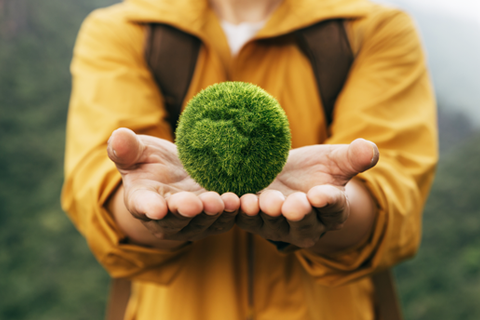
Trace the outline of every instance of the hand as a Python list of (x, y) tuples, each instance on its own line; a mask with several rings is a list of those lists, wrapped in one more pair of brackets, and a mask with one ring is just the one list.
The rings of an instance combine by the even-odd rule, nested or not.
[[(351, 191), (358, 192), (358, 188), (345, 188), (355, 175), (372, 167), (378, 162), (379, 153), (375, 144), (362, 139), (358, 139), (347, 145), (315, 145), (291, 150), (286, 164), (283, 170), (271, 185), (258, 195), (248, 194), (241, 197), (241, 212), (237, 217), (237, 224), (245, 230), (259, 235), (270, 240), (287, 242), (303, 248), (309, 248), (315, 245), (323, 234), (328, 231), (341, 229), (348, 218), (353, 208), (357, 211), (370, 210), (369, 203), (357, 195), (348, 196)], [(352, 204), (352, 198), (357, 202)], [(355, 205), (360, 202), (360, 206)]]
[(108, 143), (108, 155), (115, 164), (122, 177), (125, 207), (128, 211), (128, 215), (122, 217), (117, 206), (112, 205), (115, 216), (128, 236), (134, 241), (151, 245), (151, 241), (144, 236), (145, 229), (134, 228), (135, 223), (130, 220), (132, 216), (141, 222), (146, 229), (159, 240), (191, 241), (200, 239), (213, 234), (217, 234), (228, 231), (234, 225), (240, 202), (239, 198), (231, 193), (220, 195), (214, 192), (208, 192), (197, 184), (184, 170), (177, 156), (177, 150), (175, 145), (165, 140), (149, 136), (137, 135), (130, 130), (122, 128), (113, 132)]

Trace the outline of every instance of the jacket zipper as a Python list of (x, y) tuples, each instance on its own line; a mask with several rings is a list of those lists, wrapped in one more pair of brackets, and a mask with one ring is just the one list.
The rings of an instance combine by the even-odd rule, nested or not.
[(254, 279), (254, 243), (253, 234), (247, 232), (247, 283), (248, 307), (246, 320), (253, 320), (254, 318)]

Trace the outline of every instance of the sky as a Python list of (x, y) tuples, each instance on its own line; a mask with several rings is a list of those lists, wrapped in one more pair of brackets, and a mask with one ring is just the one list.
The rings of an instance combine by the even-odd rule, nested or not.
[(473, 19), (480, 25), (480, 0), (407, 0), (418, 7), (433, 10), (445, 11), (453, 15), (457, 15), (465, 17), (469, 19)]
[(449, 14), (462, 17), (466, 19), (473, 20), (480, 26), (480, 0), (378, 0), (375, 2), (391, 3), (400, 5), (404, 3), (416, 8), (431, 11), (438, 11)]
[(429, 66), (438, 100), (445, 110), (464, 113), (475, 127), (480, 130), (480, 0), (372, 0), (376, 2), (392, 4), (405, 10), (410, 13), (416, 22), (425, 45)]

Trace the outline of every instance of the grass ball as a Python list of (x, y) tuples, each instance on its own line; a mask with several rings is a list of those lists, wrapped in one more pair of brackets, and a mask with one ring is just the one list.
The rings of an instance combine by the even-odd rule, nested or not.
[(281, 171), (286, 162), (291, 145), (291, 136), (288, 120), (284, 111), (276, 100), (264, 90), (255, 85), (242, 82), (224, 82), (207, 87), (190, 100), (180, 117), (176, 132), (176, 143), (178, 150), (179, 158), (188, 174), (198, 183), (207, 190), (220, 193), (232, 192), (240, 196), (247, 193), (257, 193), (269, 185)]

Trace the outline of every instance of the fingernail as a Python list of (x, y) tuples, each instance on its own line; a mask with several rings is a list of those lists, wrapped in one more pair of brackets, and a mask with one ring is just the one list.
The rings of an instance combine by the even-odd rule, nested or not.
[(177, 215), (178, 214), (181, 216), (186, 217), (190, 217), (186, 215), (181, 213), (178, 209), (177, 211)]
[(373, 164), (378, 160), (379, 156), (379, 152), (378, 148), (375, 143), (372, 142), (367, 140), (372, 146), (372, 150), (373, 156), (372, 154), (371, 164)]
[(145, 216), (150, 219), (153, 220), (159, 220), (157, 219), (156, 218), (151, 216), (149, 213), (145, 213)]

